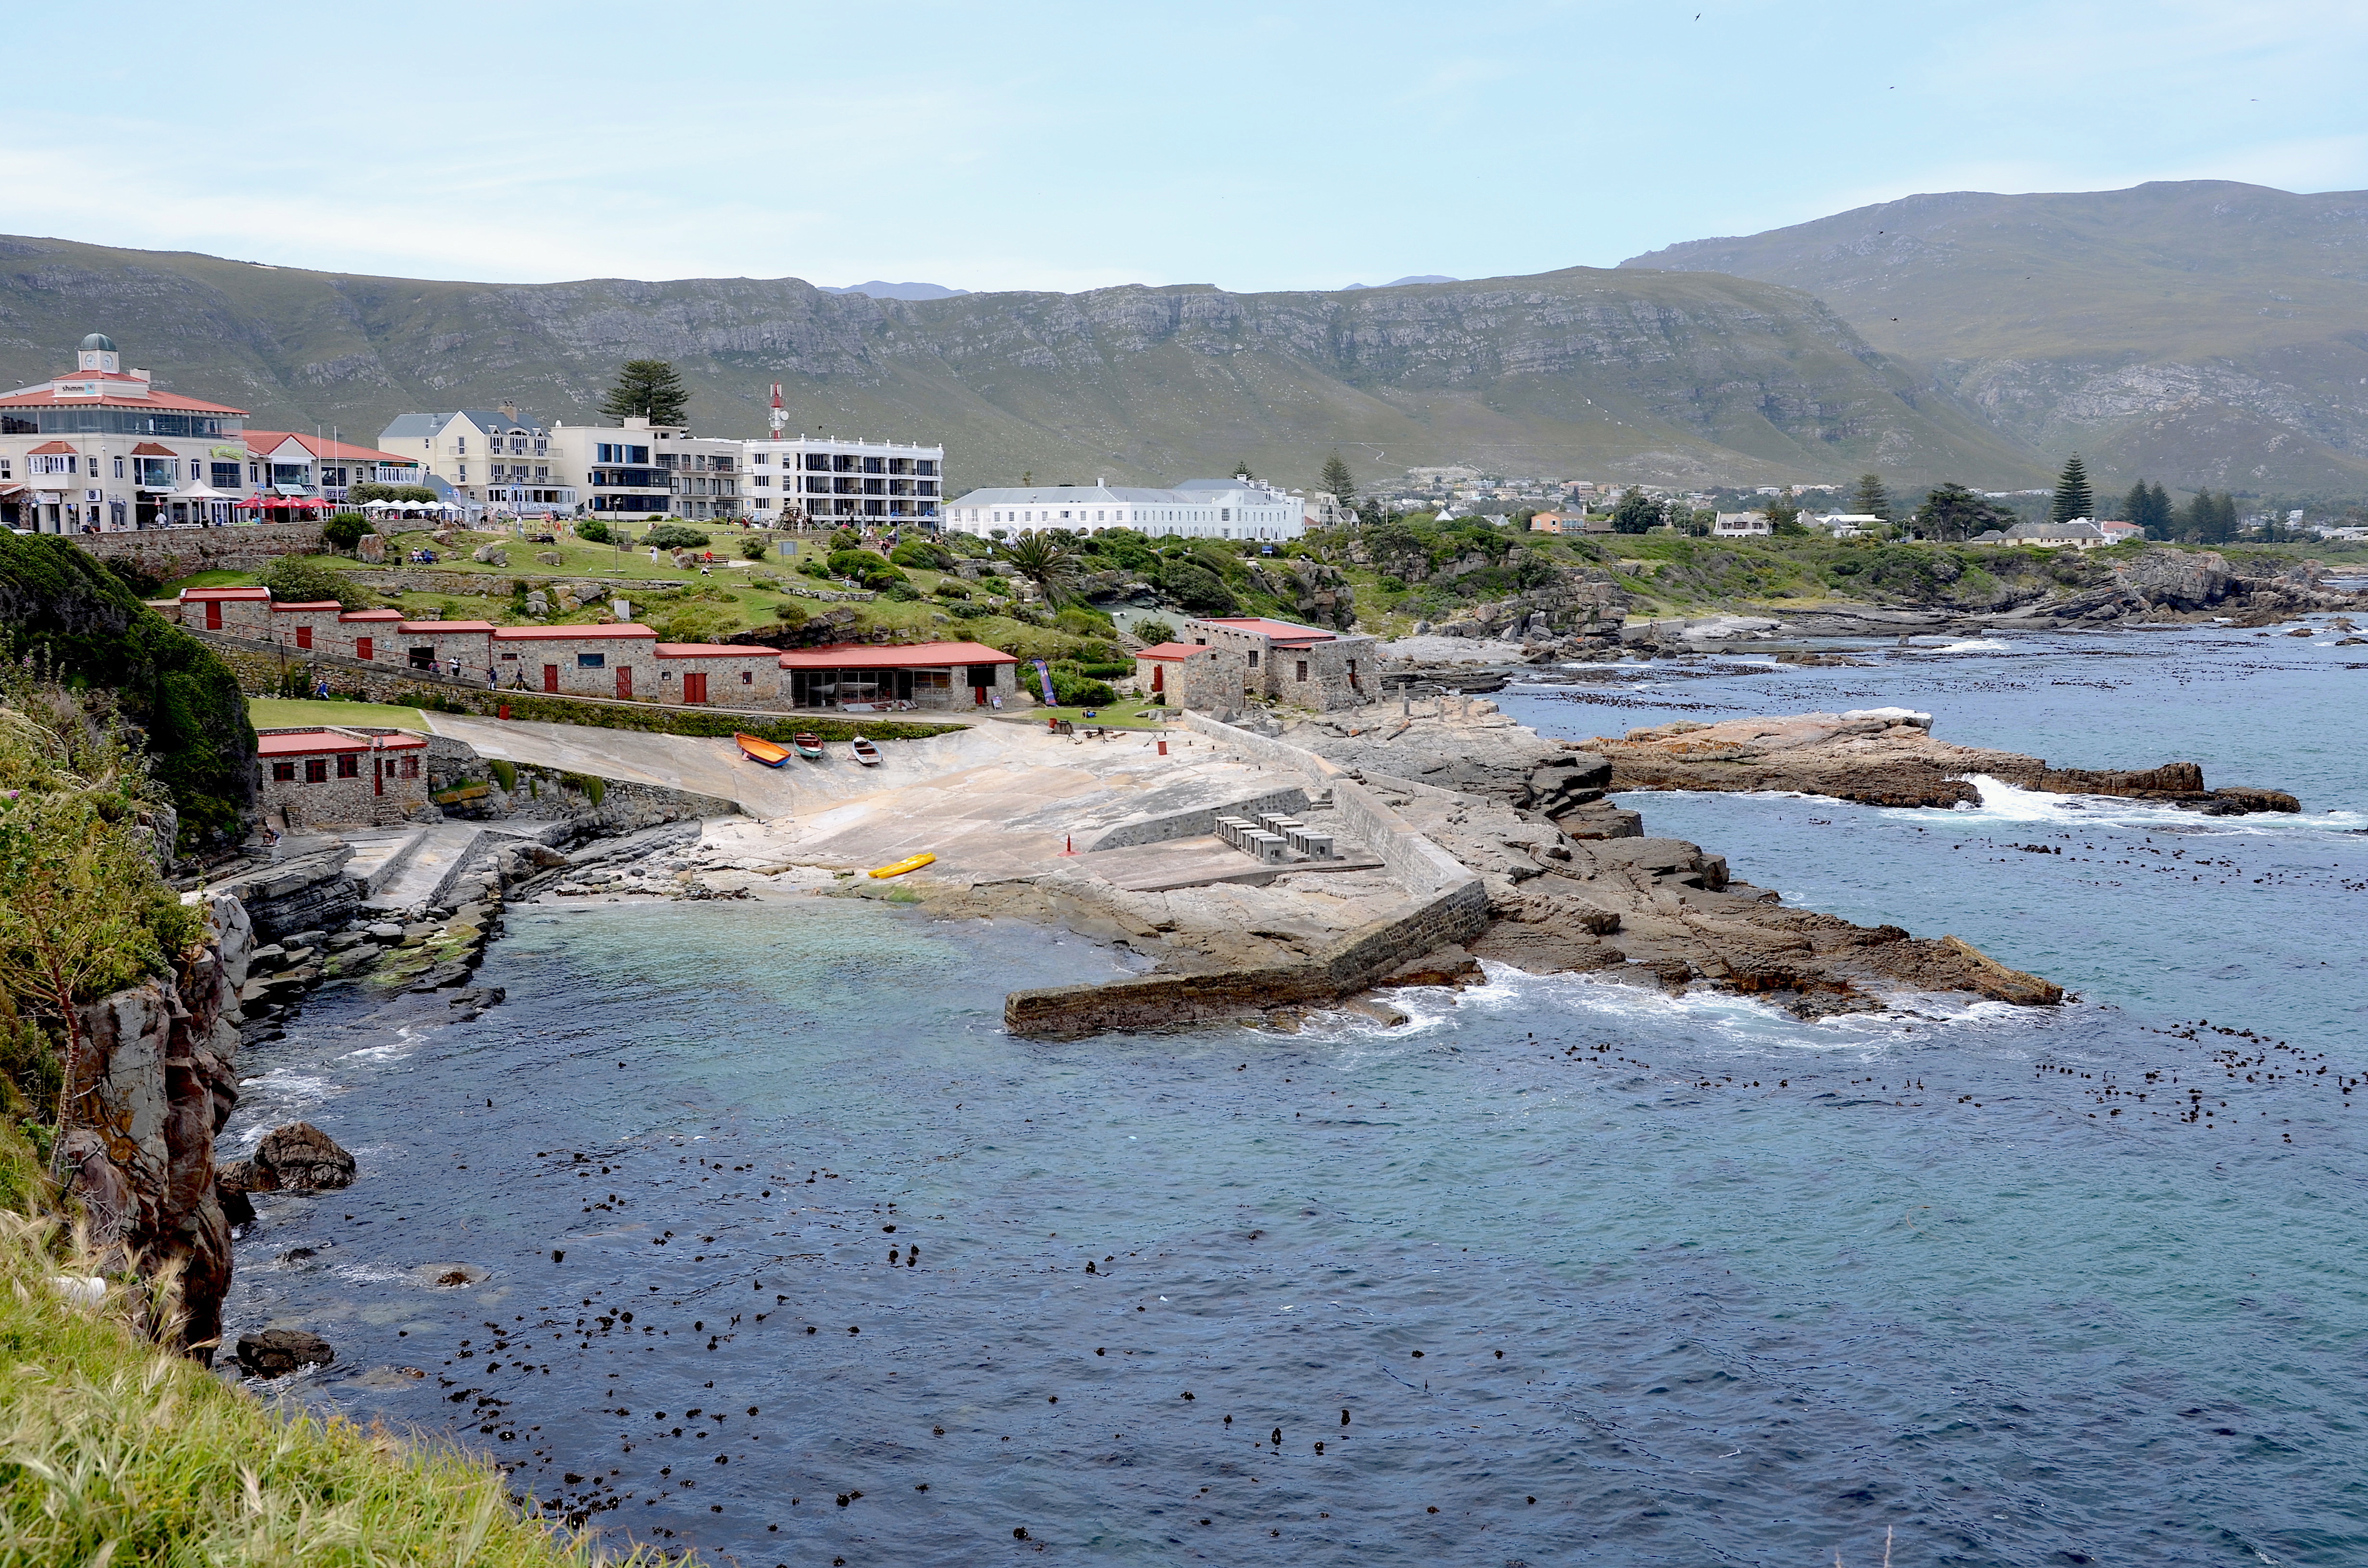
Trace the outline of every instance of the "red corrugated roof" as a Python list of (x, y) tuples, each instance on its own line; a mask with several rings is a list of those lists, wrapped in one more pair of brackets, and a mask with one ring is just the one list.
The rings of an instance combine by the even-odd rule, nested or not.
[(781, 668), (891, 668), (932, 667), (958, 665), (1018, 664), (1016, 656), (973, 642), (963, 642), (900, 645), (837, 644), (783, 652), (778, 660)]
[[(371, 738), (349, 735), (324, 729), (275, 733), (268, 733), (258, 735), (258, 754), (261, 757), (368, 751), (373, 749)], [(427, 744), (425, 737), (415, 733), (401, 732), (381, 737), (382, 749), (394, 750), (422, 748)]]
[(545, 640), (581, 638), (643, 638), (655, 640), (654, 628), (636, 623), (497, 627), (493, 629), (494, 639), (503, 641)]
[(1196, 645), (1167, 642), (1141, 650), (1133, 656), (1139, 659), (1145, 658), (1156, 660), (1181, 660), (1212, 651), (1205, 645)]
[(260, 455), (292, 439), (315, 456), (335, 460), (373, 460), (418, 468), (420, 460), (381, 450), (297, 432), (250, 429), (245, 431), (242, 437), (252, 454)]
[(1336, 640), (1337, 633), (1311, 627), (1256, 617), (1201, 618), (1209, 624), (1265, 635), (1279, 642), (1299, 642)]
[(491, 632), (496, 630), (493, 622), (479, 620), (405, 621), (399, 628), (404, 633), (433, 633), (440, 631)]
[[(118, 395), (104, 389), (97, 395), (59, 396), (52, 387), (0, 399), (0, 407), (60, 406), (108, 406), (215, 414), (243, 417), (246, 410), (154, 391), (145, 395)], [(120, 378), (68, 375), (57, 379), (72, 382), (97, 381), (130, 387), (147, 384)]]
[(240, 587), (185, 588), (182, 592), (181, 598), (188, 601), (269, 600), (272, 595), (268, 588), (260, 586)]
[(777, 651), (763, 645), (727, 645), (660, 642), (655, 645), (656, 655), (661, 658), (771, 657)]

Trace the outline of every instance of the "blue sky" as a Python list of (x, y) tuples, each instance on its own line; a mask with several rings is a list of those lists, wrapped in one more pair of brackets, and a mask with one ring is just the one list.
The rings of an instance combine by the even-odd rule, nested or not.
[(2307, 190), (2368, 188), (2368, 133), (2355, 106), (2368, 51), (2368, 6), (2297, 0), (2204, 3), (1632, 3), (956, 5), (672, 4), (132, 4), (12, 11), (10, 50), (41, 88), (17, 114), (0, 230), (347, 271), (518, 282), (587, 277), (797, 276), (824, 285), (908, 278), (979, 290), (1205, 281), (1231, 289), (1330, 288), (1425, 272), (1479, 278), (1599, 265), (1678, 240), (1754, 232), (1918, 191), (2088, 189), (2210, 176)]

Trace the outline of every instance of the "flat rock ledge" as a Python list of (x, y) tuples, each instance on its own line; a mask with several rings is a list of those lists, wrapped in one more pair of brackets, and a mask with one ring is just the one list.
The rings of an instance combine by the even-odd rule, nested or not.
[(1931, 735), (1931, 716), (1898, 708), (1739, 719), (1707, 725), (1685, 721), (1579, 743), (1584, 749), (1610, 762), (1609, 790), (1803, 793), (1879, 806), (1942, 808), (1981, 801), (1977, 776), (2040, 792), (2118, 797), (2159, 802), (2214, 815), (2299, 812), (2299, 801), (2282, 790), (2239, 786), (2207, 789), (2200, 765), (2188, 761), (2128, 771), (2057, 768), (2032, 756), (1952, 744)]

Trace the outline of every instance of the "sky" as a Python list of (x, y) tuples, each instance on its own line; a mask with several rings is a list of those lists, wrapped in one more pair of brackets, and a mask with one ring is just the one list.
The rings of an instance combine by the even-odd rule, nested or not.
[(403, 6), (120, 2), (104, 7), (45, 5), (10, 16), (11, 51), (48, 85), (16, 118), (0, 231), (348, 272), (494, 281), (793, 276), (824, 285), (910, 278), (977, 290), (1204, 282), (1236, 290), (1336, 288), (1425, 273), (1473, 278), (1597, 266), (1685, 239), (1754, 233), (1921, 191), (2110, 189), (2155, 179), (2226, 178), (2305, 191), (2368, 188), (2368, 131), (2355, 106), (2368, 51), (2368, 6), (2308, 0), (2086, 5), (2074, 0), (1518, 3), (846, 5), (414, 0)]

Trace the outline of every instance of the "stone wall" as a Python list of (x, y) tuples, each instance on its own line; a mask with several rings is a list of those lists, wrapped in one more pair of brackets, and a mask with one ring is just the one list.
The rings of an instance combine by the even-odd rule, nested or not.
[(1233, 815), (1254, 819), (1262, 812), (1296, 812), (1306, 810), (1310, 802), (1305, 790), (1292, 788), (1262, 794), (1240, 801), (1165, 814), (1138, 817), (1113, 825), (1087, 846), (1088, 852), (1163, 842), (1213, 833), (1218, 815)]
[(98, 560), (123, 560), (165, 582), (211, 569), (258, 572), (283, 554), (321, 554), (327, 550), (321, 521), (231, 526), (227, 528), (177, 528), (69, 536), (71, 541)]
[(362, 897), (360, 885), (347, 877), (344, 869), (353, 851), (340, 842), (218, 882), (209, 892), (244, 906), (245, 923), (265, 942), (275, 942), (300, 931), (338, 929), (354, 919)]

